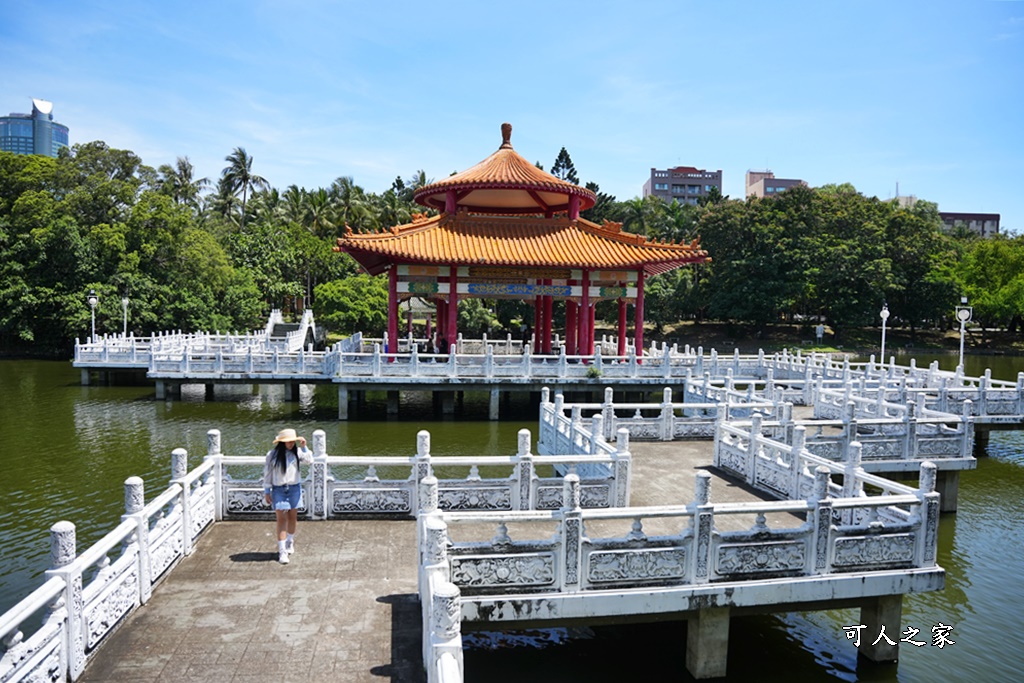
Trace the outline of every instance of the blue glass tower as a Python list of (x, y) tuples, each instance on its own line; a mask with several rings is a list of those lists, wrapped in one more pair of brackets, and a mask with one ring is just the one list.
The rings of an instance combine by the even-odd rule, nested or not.
[(33, 109), (31, 114), (12, 113), (0, 118), (0, 150), (21, 154), (35, 154), (56, 157), (60, 149), (68, 146), (68, 127), (53, 121), (52, 103), (41, 99), (33, 99)]

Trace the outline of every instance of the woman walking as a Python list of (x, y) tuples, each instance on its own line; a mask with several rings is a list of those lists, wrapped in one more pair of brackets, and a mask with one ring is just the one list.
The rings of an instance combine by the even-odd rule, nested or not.
[(286, 565), (289, 561), (289, 556), (294, 550), (294, 535), (297, 524), (297, 510), (301, 496), (300, 463), (312, 463), (312, 454), (306, 446), (306, 438), (297, 435), (295, 429), (282, 429), (274, 440), (274, 448), (267, 453), (264, 468), (263, 484), (266, 502), (272, 505), (276, 516), (276, 528), (278, 543), (279, 562)]

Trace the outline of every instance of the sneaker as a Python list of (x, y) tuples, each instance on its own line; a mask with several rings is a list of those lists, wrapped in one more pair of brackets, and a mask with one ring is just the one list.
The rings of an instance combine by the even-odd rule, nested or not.
[(285, 546), (285, 551), (289, 554), (293, 554), (295, 549), (293, 540), (287, 540)]
[(288, 564), (290, 560), (288, 552), (282, 549), (279, 553), (279, 562), (282, 564)]

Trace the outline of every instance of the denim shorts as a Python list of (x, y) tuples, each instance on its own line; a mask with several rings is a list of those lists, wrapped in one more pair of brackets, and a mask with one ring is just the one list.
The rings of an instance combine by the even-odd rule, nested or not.
[(273, 486), (271, 492), (273, 510), (283, 510), (298, 509), (301, 495), (301, 484), (293, 484), (289, 485)]

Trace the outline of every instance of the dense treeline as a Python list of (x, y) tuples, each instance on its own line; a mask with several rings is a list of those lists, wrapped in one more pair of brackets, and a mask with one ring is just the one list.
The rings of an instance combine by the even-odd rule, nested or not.
[[(385, 279), (359, 275), (350, 257), (332, 252), (335, 238), (346, 229), (373, 230), (403, 223), (424, 209), (411, 201), (415, 189), (431, 182), (421, 170), (380, 194), (366, 192), (349, 177), (340, 177), (328, 187), (309, 190), (291, 185), (280, 193), (253, 170), (253, 159), (239, 147), (225, 158), (226, 166), (216, 182), (196, 177), (187, 158), (153, 169), (132, 153), (94, 142), (63, 150), (58, 159), (0, 153), (0, 351), (66, 352), (74, 339), (88, 337), (90, 325), (89, 290), (98, 294), (97, 332), (120, 332), (123, 296), (129, 299), (128, 328), (139, 334), (168, 329), (245, 330), (261, 326), (270, 308), (295, 308), (302, 298), (332, 330), (380, 332), (384, 325)], [(969, 234), (944, 234), (935, 204), (920, 202), (909, 208), (861, 195), (849, 185), (791, 189), (775, 198), (741, 201), (715, 196), (700, 206), (668, 204), (654, 198), (617, 201), (590, 182), (599, 202), (583, 216), (595, 221), (611, 220), (655, 240), (688, 241), (698, 236), (715, 261), (651, 279), (647, 289), (647, 319), (660, 328), (685, 319), (734, 321), (760, 328), (773, 321), (822, 318), (836, 330), (876, 322), (881, 304), (888, 301), (892, 324), (916, 328), (947, 325), (961, 293), (970, 297), (976, 321), (987, 327), (1018, 327), (1024, 314), (1024, 238), (973, 239)], [(523, 303), (470, 300), (460, 304), (460, 328), (470, 332), (510, 327), (530, 310)], [(575, 170), (564, 148), (552, 169), (559, 177), (575, 178)], [(598, 312), (614, 320), (613, 305)]]

